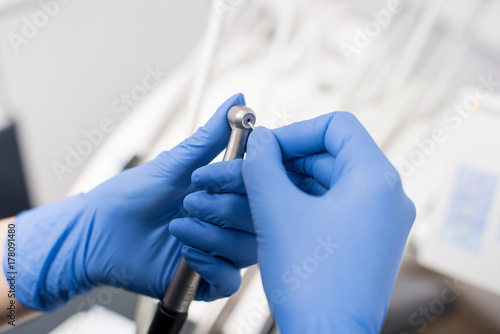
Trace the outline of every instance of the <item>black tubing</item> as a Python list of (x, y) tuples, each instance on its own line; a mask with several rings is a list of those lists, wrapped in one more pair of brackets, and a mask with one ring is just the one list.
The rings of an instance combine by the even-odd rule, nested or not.
[(187, 313), (181, 313), (173, 311), (169, 309), (160, 302), (159, 303), (155, 315), (149, 329), (148, 334), (179, 334), (187, 318)]

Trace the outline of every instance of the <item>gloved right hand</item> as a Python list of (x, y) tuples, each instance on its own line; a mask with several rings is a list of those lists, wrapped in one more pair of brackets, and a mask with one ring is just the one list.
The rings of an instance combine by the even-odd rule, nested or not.
[[(216, 183), (221, 192), (240, 193), (246, 189), (257, 240), (257, 254), (267, 297), (281, 333), (378, 333), (382, 327), (406, 241), (415, 217), (415, 207), (404, 193), (398, 174), (357, 119), (349, 113), (334, 113), (271, 131), (264, 128), (257, 128), (249, 138), (247, 160), (243, 162), (242, 174), (234, 167), (238, 162), (220, 163), (204, 167), (195, 172), (198, 187)], [(296, 173), (287, 173), (285, 166)], [(210, 207), (219, 207), (215, 201)]]

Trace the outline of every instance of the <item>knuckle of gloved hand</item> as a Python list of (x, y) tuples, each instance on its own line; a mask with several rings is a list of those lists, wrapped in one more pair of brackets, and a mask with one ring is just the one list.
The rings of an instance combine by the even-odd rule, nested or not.
[(308, 175), (306, 176), (311, 176), (312, 164), (313, 163), (312, 156), (308, 156), (303, 158), (295, 160), (295, 166), (297, 170), (303, 174)]
[(233, 275), (229, 275), (226, 277), (220, 277), (218, 280), (214, 281), (212, 285), (216, 290), (222, 297), (228, 297), (232, 295), (237, 292), (241, 284), (241, 276), (238, 274), (234, 273)]
[(401, 180), (398, 173), (390, 169), (383, 171), (368, 170), (360, 174), (359, 176), (362, 181), (363, 188), (358, 190), (363, 190), (363, 193), (373, 196), (386, 199), (397, 198), (397, 196), (401, 191), (402, 187), (401, 184)]
[(353, 127), (351, 126), (357, 127), (361, 125), (361, 124), (358, 119), (355, 115), (349, 112), (343, 111), (337, 111), (330, 114), (330, 122), (333, 121), (337, 124), (339, 124), (339, 128), (344, 125), (345, 125), (349, 128)]
[(401, 222), (408, 223), (404, 225), (411, 228), (416, 216), (416, 209), (414, 203), (408, 197), (403, 189), (402, 180), (396, 169), (389, 163), (384, 171), (376, 173), (370, 180), (368, 188), (370, 197), (377, 201), (383, 200), (387, 205), (387, 206), (392, 212), (396, 207)]
[(410, 230), (413, 225), (415, 221), (417, 213), (415, 204), (414, 203), (411, 199), (406, 196), (405, 195), (404, 201), (405, 199), (405, 210), (407, 214), (407, 220)]

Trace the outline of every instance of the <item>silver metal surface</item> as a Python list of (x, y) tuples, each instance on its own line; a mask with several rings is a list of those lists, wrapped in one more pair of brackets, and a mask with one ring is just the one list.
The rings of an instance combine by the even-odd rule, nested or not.
[(244, 156), (248, 137), (252, 130), (253, 124), (255, 124), (256, 118), (254, 113), (250, 108), (243, 106), (234, 106), (229, 111), (227, 115), (228, 122), (232, 129), (231, 135), (226, 150), (223, 161), (226, 161), (238, 159), (242, 159)]
[[(186, 313), (196, 294), (201, 278), (187, 263), (182, 257), (176, 271), (167, 291), (162, 300), (164, 305), (174, 311), (181, 313)], [(253, 111), (249, 107), (238, 105), (233, 107), (228, 111), (227, 118), (228, 122), (232, 129), (230, 137), (223, 160), (226, 161), (238, 159), (242, 159), (245, 155), (247, 140), (253, 128), (256, 121), (256, 117)]]

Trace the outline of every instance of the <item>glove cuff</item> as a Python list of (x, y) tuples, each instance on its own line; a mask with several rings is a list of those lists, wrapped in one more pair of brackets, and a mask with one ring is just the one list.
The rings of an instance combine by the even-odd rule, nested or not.
[(89, 227), (93, 219), (94, 213), (88, 209), (86, 195), (82, 194), (58, 202), (23, 212), (17, 216), (15, 221), (16, 247), (15, 267), (13, 271), (8, 263), (7, 246), (4, 253), (3, 268), (5, 273), (12, 272), (17, 272), (16, 298), (23, 305), (33, 310), (42, 311), (51, 311), (57, 309), (76, 296), (88, 292), (96, 286), (88, 277), (85, 268), (85, 257), (89, 235)]

